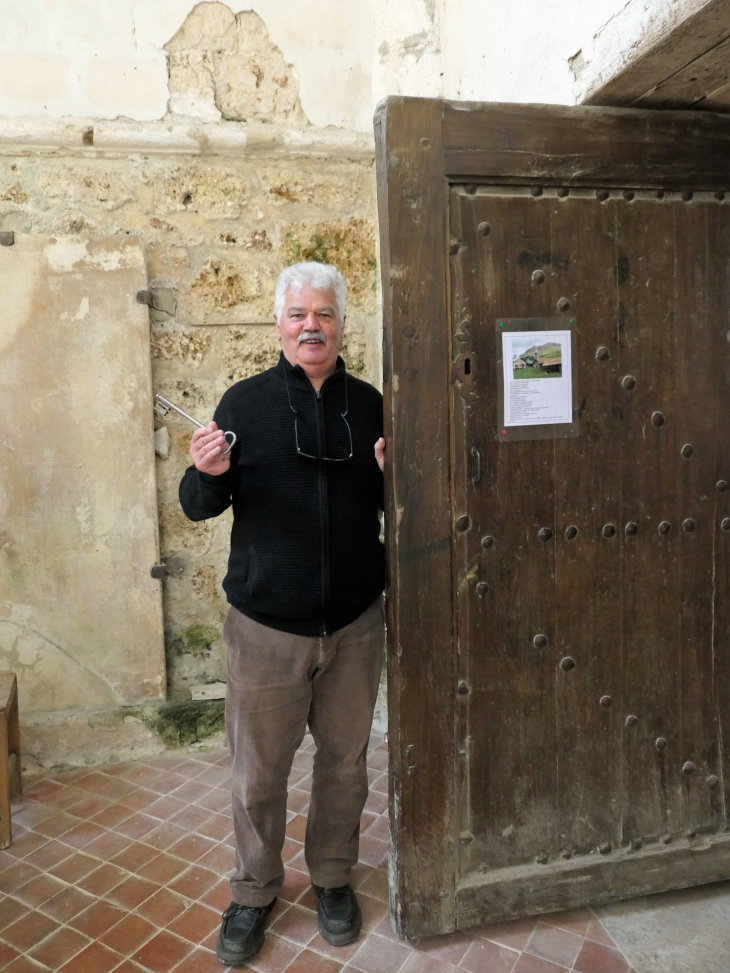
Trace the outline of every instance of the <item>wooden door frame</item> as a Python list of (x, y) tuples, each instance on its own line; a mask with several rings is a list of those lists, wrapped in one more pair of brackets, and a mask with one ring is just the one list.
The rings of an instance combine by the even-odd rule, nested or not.
[[(390, 869), (391, 911), (398, 933), (409, 938), (448, 932), (479, 921), (486, 903), (493, 917), (518, 912), (502, 869), (498, 886), (485, 880), (460, 885), (457, 870), (457, 773), (456, 718), (459, 701), (459, 664), (454, 619), (452, 542), (455, 518), (466, 511), (454, 510), (449, 416), (452, 362), (448, 260), (460, 243), (449, 239), (447, 213), (450, 184), (495, 184), (543, 186), (730, 192), (730, 117), (715, 114), (588, 107), (462, 103), (394, 96), (381, 103), (375, 114), (376, 152), (383, 302), (385, 429), (389, 448), (386, 463), (386, 519), (391, 845)], [(718, 879), (730, 876), (730, 839), (722, 838), (705, 847), (663, 847), (661, 855), (644, 852), (604, 863), (603, 886), (591, 885), (591, 901), (616, 897), (611, 887), (615, 878), (629, 879), (636, 893), (693, 884), (693, 876), (715, 870)], [(531, 865), (514, 868), (515, 891), (535, 869), (535, 911), (545, 911), (546, 888), (554, 909), (585, 902), (585, 863), (565, 862), (563, 878)]]

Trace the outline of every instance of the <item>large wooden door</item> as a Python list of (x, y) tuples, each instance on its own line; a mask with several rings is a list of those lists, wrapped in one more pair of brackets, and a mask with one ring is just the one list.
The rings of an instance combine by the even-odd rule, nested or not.
[[(391, 879), (393, 913), (399, 930), (410, 937), (493, 920), (730, 878), (727, 717), (730, 700), (730, 614), (727, 607), (730, 530), (730, 212), (729, 119), (676, 113), (455, 104), (395, 98), (376, 116), (385, 308), (386, 422), (390, 445), (388, 488), (390, 738), (393, 789)], [(573, 423), (503, 429), (500, 407), (503, 371), (500, 328), (531, 332), (566, 329), (572, 334)]]

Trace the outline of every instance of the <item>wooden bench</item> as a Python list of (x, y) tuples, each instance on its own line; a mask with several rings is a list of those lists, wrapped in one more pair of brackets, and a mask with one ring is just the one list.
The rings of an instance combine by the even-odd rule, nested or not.
[(12, 673), (0, 673), (0, 850), (9, 847), (12, 841), (11, 822), (11, 802), (22, 799), (19, 725), (16, 675)]

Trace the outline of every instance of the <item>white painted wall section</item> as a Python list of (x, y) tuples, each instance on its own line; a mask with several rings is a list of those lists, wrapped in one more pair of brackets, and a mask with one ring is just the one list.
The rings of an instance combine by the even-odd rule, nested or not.
[[(144, 122), (164, 117), (168, 109), (167, 67), (164, 46), (175, 35), (196, 3), (186, 0), (63, 0), (54, 5), (42, 0), (0, 1), (0, 55), (4, 63), (0, 79), (0, 116), (64, 116), (106, 119), (125, 117)], [(371, 130), (373, 24), (371, 0), (308, 0), (293, 5), (290, 0), (232, 0), (228, 5), (234, 13), (252, 9), (263, 19), (273, 41), (298, 74), (302, 106), (312, 125), (364, 131)]]
[[(570, 68), (571, 60), (606, 22), (625, 6), (627, 0), (514, 0), (509, 5), (500, 0), (485, 0), (479, 4), (472, 0), (445, 0), (442, 11), (442, 42), (445, 98), (462, 100), (575, 104), (574, 76)], [(648, 6), (656, 0), (647, 0)]]

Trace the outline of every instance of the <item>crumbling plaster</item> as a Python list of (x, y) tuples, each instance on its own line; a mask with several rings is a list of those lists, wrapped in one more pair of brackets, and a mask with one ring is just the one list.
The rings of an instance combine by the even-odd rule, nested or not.
[[(144, 122), (166, 116), (169, 98), (165, 47), (196, 5), (190, 0), (111, 0), (104, 4), (75, 0), (49, 6), (41, 0), (30, 0), (4, 16), (0, 44), (5, 69), (0, 77), (0, 115), (53, 115), (112, 119), (121, 115)], [(367, 130), (370, 124), (370, 70), (372, 25), (369, 0), (307, 0), (295, 17), (288, 0), (252, 0), (236, 3), (228, 4), (233, 14), (252, 10), (261, 17), (273, 42), (298, 73), (304, 111), (313, 125)]]

